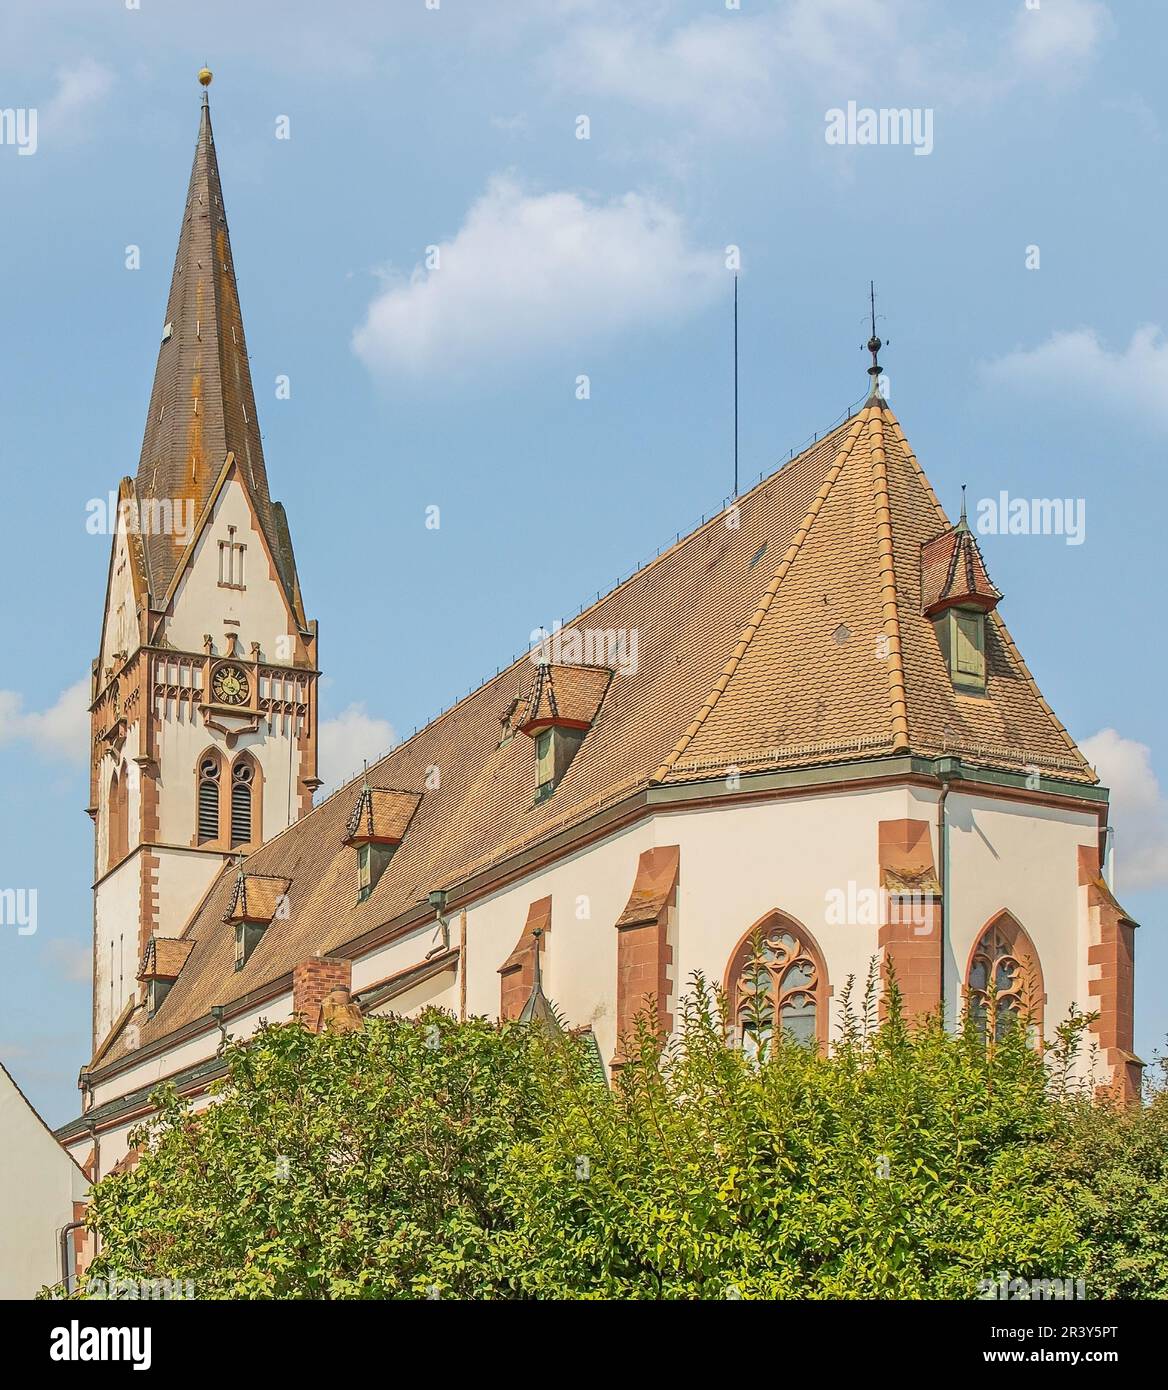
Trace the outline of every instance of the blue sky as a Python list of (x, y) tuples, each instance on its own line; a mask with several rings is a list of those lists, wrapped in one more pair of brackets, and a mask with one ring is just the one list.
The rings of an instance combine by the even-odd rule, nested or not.
[[(1140, 921), (1137, 1050), (1149, 1058), (1168, 1030), (1162, 921), (1168, 894), (1162, 599), (1168, 385), (1163, 266), (1168, 11), (1151, 0), (996, 0), (973, 7), (904, 0), (710, 0), (632, 6), (612, 0), (248, 4), (44, 0), (0, 15), (0, 108), (38, 110), (36, 155), (0, 142), (3, 475), (0, 886), (38, 888), (36, 935), (0, 927), (0, 1056), (52, 1123), (76, 1113), (75, 1072), (88, 1053), (91, 842), (85, 766), (87, 671), (97, 648), (109, 542), (85, 532), (86, 504), (135, 470), (196, 130), (199, 66), (213, 67), (212, 110), (272, 490), (288, 507), (308, 612), (320, 620), (327, 785), (443, 709), (527, 644), (531, 629), (569, 615), (722, 502), (731, 484), (730, 245), (740, 246), (741, 454), (744, 480), (771, 469), (865, 394), (867, 281), (875, 278), (891, 401), (933, 482), (952, 512), (960, 495), (1082, 499), (1087, 512), (1082, 545), (1058, 535), (984, 535), (980, 541), (1014, 635), (1045, 693), (1114, 789), (1119, 897)], [(826, 112), (849, 104), (931, 111), (933, 148), (827, 143)]]

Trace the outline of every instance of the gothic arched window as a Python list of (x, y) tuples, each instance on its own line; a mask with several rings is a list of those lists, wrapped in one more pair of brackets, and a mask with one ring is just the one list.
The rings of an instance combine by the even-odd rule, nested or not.
[(207, 754), (200, 760), (198, 774), (197, 841), (201, 844), (219, 839), (220, 805), (220, 760), (215, 754)]
[(792, 1038), (808, 1045), (827, 1042), (827, 976), (820, 951), (806, 929), (778, 913), (772, 913), (752, 929), (739, 945), (731, 960), (726, 991), (736, 1032), (747, 1055), (765, 1052), (777, 1028)]
[(125, 769), (114, 773), (111, 779), (107, 805), (107, 868), (112, 869), (128, 854), (128, 792)]
[(249, 756), (241, 755), (232, 766), (231, 791), (231, 847), (236, 848), (253, 841), (253, 786), (255, 779), (255, 764)]
[(994, 1037), (1000, 1039), (1014, 1018), (1024, 1022), (1036, 1037), (1041, 1037), (1044, 996), (1041, 969), (1036, 951), (1025, 930), (1007, 911), (993, 919), (980, 935), (971, 953), (966, 979), (969, 1011), (983, 1032), (988, 1033), (989, 1014), (994, 1013)]

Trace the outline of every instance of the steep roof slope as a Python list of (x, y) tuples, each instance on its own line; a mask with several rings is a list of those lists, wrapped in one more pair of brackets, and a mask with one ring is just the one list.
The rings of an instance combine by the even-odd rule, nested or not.
[(954, 691), (933, 628), (922, 607), (921, 549), (950, 525), (888, 404), (875, 397), (861, 411), (775, 579), (770, 600), (746, 629), (722, 679), (658, 773), (662, 779), (683, 780), (735, 765), (744, 771), (854, 758), (861, 752), (946, 752), (1014, 769), (1031, 763), (1074, 780), (1095, 781), (1093, 773), (1040, 693), (996, 610), (987, 624), (987, 682), (984, 696)]
[[(135, 485), (139, 502), (167, 499), (192, 504), (194, 517), (200, 516), (219, 478), (228, 454), (233, 452), (256, 509), (294, 613), (303, 621), (287, 524), (280, 506), (270, 498), (209, 108), (204, 101)], [(186, 547), (186, 537), (157, 531), (144, 537), (151, 592), (156, 607), (164, 600)]]
[(877, 399), (575, 618), (570, 629), (636, 633), (636, 665), (617, 666), (579, 751), (550, 799), (536, 803), (533, 742), (520, 732), (507, 736), (516, 698), (530, 690), (535, 668), (527, 657), (513, 664), (369, 768), (370, 785), (422, 793), (405, 836), (369, 899), (357, 904), (353, 851), (343, 843), (361, 785), (355, 781), (248, 857), (247, 872), (290, 879), (287, 918), (273, 923), (240, 973), (234, 971), (233, 933), (223, 919), (234, 888), (235, 871), (226, 865), (187, 927), (192, 953), (156, 1017), (141, 1027), (142, 1042), (163, 1035), (284, 974), (310, 954), (328, 951), (413, 909), (430, 890), (455, 884), (655, 782), (721, 777), (733, 765), (743, 772), (948, 749), (976, 762), (1016, 769), (1030, 760), (1052, 775), (1089, 784), (1095, 777), (1043, 701), (997, 614), (992, 614), (987, 695), (977, 698), (954, 694), (930, 622), (921, 614), (920, 547), (948, 524), (889, 408)]

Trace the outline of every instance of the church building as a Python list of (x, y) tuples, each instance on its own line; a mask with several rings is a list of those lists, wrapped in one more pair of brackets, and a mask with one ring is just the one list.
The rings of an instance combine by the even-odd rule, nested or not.
[(287, 517), (269, 490), (206, 92), (136, 477), (123, 479), (92, 698), (91, 814), (95, 832), (93, 1054), (81, 1074), (81, 1113), (57, 1134), (93, 1180), (133, 1160), (127, 1137), (164, 1077), (198, 1106), (223, 1068), (221, 1042), (296, 1016), (315, 1030), (327, 1008), (407, 1015), (434, 1004), (458, 1016), (538, 1017), (549, 998), (612, 1075), (637, 1014), (648, 1009), (667, 1032), (694, 971), (727, 991), (737, 1045), (756, 1050), (777, 1028), (830, 1047), (847, 978), (893, 968), (909, 1015), (938, 1011), (954, 1027), (968, 1006), (992, 1029), (1019, 1012), (1048, 1035), (1073, 1006), (1092, 1013), (1098, 1082), (1136, 1095), (1141, 1065), (1133, 1053), (1134, 927), (1106, 881), (1108, 795), (1038, 687), (1003, 620), (1008, 601), (994, 585), (964, 514), (952, 524), (880, 388), (879, 340), (872, 335), (871, 392), (862, 408), (315, 807), (319, 676), (316, 622), (306, 616)]

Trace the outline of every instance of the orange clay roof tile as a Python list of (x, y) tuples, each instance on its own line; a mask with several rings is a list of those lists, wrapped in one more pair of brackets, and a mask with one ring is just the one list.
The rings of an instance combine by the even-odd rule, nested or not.
[(399, 843), (404, 836), (421, 800), (420, 793), (363, 784), (346, 827), (345, 843), (355, 843), (366, 839), (387, 843)]
[(540, 663), (534, 672), (532, 685), (523, 702), (523, 731), (531, 733), (542, 727), (553, 725), (572, 726), (588, 726), (593, 722), (613, 674), (611, 670), (603, 667)]
[[(1016, 769), (1028, 761), (1065, 780), (1094, 783), (1094, 775), (1039, 693), (996, 611), (987, 620), (987, 691), (982, 699), (956, 695), (921, 602), (921, 546), (949, 525), (891, 410), (880, 401), (847, 420), (583, 612), (569, 625), (587, 631), (637, 632), (637, 661), (614, 671), (585, 741), (551, 797), (536, 804), (533, 746), (526, 738), (500, 738), (500, 715), (531, 682), (531, 659), (526, 654), (369, 768), (370, 782), (420, 798), (403, 839), (371, 895), (359, 903), (347, 828), (362, 782), (351, 783), (248, 856), (247, 873), (287, 881), (287, 914), (266, 931), (241, 971), (235, 972), (233, 931), (223, 921), (235, 890), (235, 869), (226, 864), (183, 931), (190, 958), (155, 1016), (141, 1025), (142, 1046), (284, 976), (309, 955), (336, 952), (365, 933), (405, 918), (433, 888), (451, 888), (654, 784), (721, 777), (733, 765), (745, 772), (886, 756), (905, 746), (928, 755), (950, 750), (975, 763)], [(116, 1036), (102, 1047), (111, 1059), (125, 1053)], [(758, 563), (778, 556), (769, 578)], [(436, 788), (426, 780), (434, 766), (441, 771)]]
[(291, 880), (283, 877), (262, 875), (254, 873), (237, 872), (230, 904), (222, 919), (225, 922), (272, 922), (283, 903), (286, 903)]

